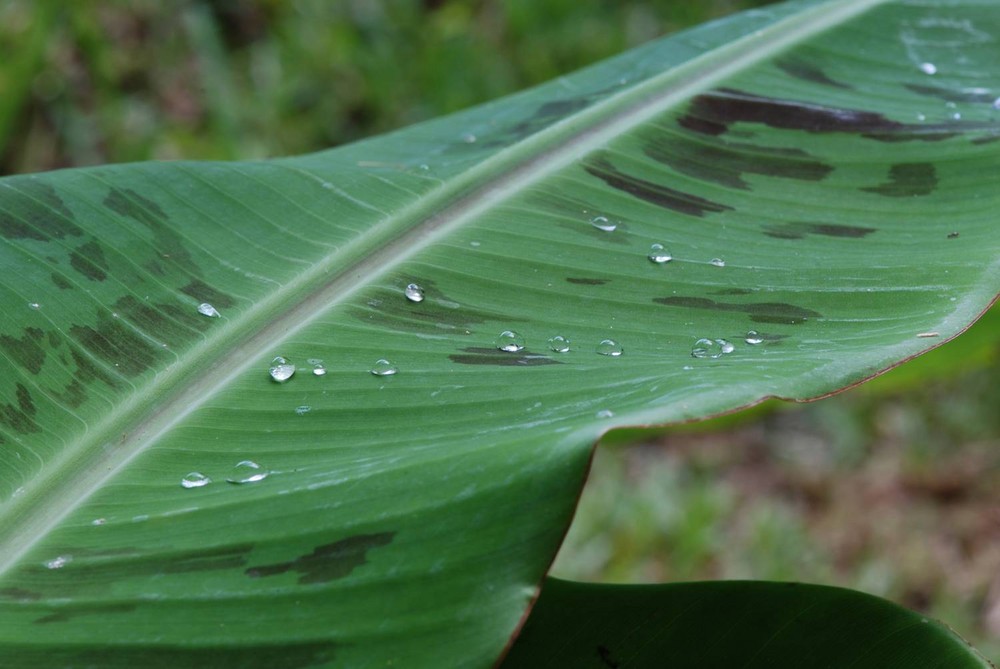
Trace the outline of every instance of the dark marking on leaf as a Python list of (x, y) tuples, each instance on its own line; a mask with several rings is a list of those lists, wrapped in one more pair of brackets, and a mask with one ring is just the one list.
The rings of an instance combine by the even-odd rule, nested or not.
[(853, 89), (853, 87), (847, 84), (833, 80), (822, 71), (819, 67), (796, 58), (788, 57), (775, 60), (775, 65), (785, 73), (795, 78), (810, 82), (843, 89)]
[(920, 95), (938, 98), (949, 102), (964, 103), (988, 103), (992, 104), (996, 96), (987, 91), (981, 89), (975, 90), (955, 90), (937, 86), (922, 85), (916, 84), (904, 84), (905, 88)]
[(591, 96), (578, 98), (571, 98), (547, 102), (541, 105), (526, 119), (510, 127), (504, 133), (501, 137), (482, 143), (483, 148), (494, 148), (507, 145), (536, 133), (556, 121), (579, 111), (591, 105)]
[(928, 195), (934, 191), (938, 183), (936, 171), (932, 163), (902, 163), (891, 166), (888, 177), (889, 181), (878, 186), (861, 188), (862, 191), (874, 193), (888, 197), (907, 197)]
[(547, 356), (531, 352), (525, 349), (515, 353), (500, 351), (496, 348), (474, 347), (469, 347), (461, 349), (468, 355), (455, 354), (449, 355), (449, 359), (460, 364), (477, 365), (516, 366), (536, 366), (558, 364), (562, 363)]
[(743, 312), (749, 314), (752, 321), (792, 325), (801, 323), (811, 318), (822, 318), (821, 314), (815, 311), (787, 303), (770, 302), (745, 304), (718, 302), (707, 298), (689, 297), (665, 297), (652, 300), (656, 303), (672, 306), (728, 312)]
[(121, 387), (122, 382), (96, 365), (93, 361), (74, 348), (70, 352), (72, 358), (76, 366), (76, 370), (73, 375), (81, 384), (86, 385), (95, 379), (101, 381), (110, 387), (116, 389)]
[(610, 649), (603, 645), (598, 645), (596, 650), (597, 654), (603, 665), (609, 669), (619, 669), (620, 664), (612, 658)]
[(47, 356), (45, 350), (41, 345), (44, 337), (44, 332), (40, 328), (34, 327), (24, 328), (22, 337), (18, 338), (8, 335), (0, 335), (0, 345), (14, 363), (21, 366), (35, 376), (39, 374)]
[(27, 434), (39, 432), (40, 428), (33, 418), (36, 411), (30, 392), (22, 383), (17, 383), (15, 387), (17, 405), (10, 403), (0, 404), (0, 424), (4, 424), (21, 434)]
[(216, 289), (200, 280), (195, 279), (180, 289), (180, 291), (202, 302), (207, 302), (218, 308), (228, 308), (235, 305), (235, 301), (231, 296)]
[(728, 206), (698, 196), (673, 189), (666, 186), (623, 173), (616, 168), (605, 158), (596, 158), (585, 164), (584, 169), (592, 175), (602, 180), (610, 186), (658, 206), (691, 216), (701, 217), (708, 213), (716, 213), (733, 209)]
[(61, 391), (57, 392), (53, 392), (53, 395), (70, 408), (76, 408), (83, 404), (88, 397), (83, 385), (78, 379), (74, 379)]
[(686, 115), (678, 120), (679, 125), (692, 131), (711, 136), (721, 135), (729, 131), (733, 123), (756, 123), (775, 128), (816, 133), (849, 133), (884, 142), (926, 141), (938, 141), (950, 138), (963, 131), (978, 130), (989, 130), (990, 126), (982, 123), (908, 124), (894, 121), (876, 112), (822, 106), (811, 102), (765, 97), (730, 89), (719, 89), (695, 97)]
[(610, 279), (567, 277), (566, 281), (572, 284), (583, 285), (592, 285), (596, 286), (600, 285), (604, 285), (610, 282)]
[(5, 192), (5, 211), (0, 211), (0, 235), (8, 239), (31, 239), (43, 241), (54, 238), (61, 239), (67, 236), (82, 236), (82, 231), (73, 221), (74, 215), (65, 205), (52, 186), (37, 179), (23, 178), (16, 181), (16, 186)]
[(875, 228), (826, 223), (790, 222), (788, 223), (768, 225), (764, 226), (764, 231), (767, 236), (782, 239), (801, 239), (810, 234), (843, 238), (862, 238), (877, 231)]
[(954, 239), (959, 237), (960, 233), (956, 231), (955, 231), (948, 233), (947, 238), (950, 239)]
[(103, 203), (114, 212), (132, 219), (147, 227), (153, 234), (155, 247), (166, 257), (190, 271), (200, 275), (200, 270), (191, 257), (185, 246), (181, 236), (164, 222), (169, 218), (158, 204), (131, 189), (122, 189), (112, 188)]
[(127, 295), (116, 301), (114, 307), (119, 314), (144, 331), (154, 333), (156, 337), (174, 347), (195, 336), (195, 330), (200, 331), (207, 329), (210, 325), (205, 318), (195, 318), (196, 313), (192, 308), (184, 309), (177, 305), (161, 304), (148, 304), (131, 295)]
[(1000, 141), (1000, 131), (981, 137), (973, 139), (971, 143), (975, 145), (983, 145), (993, 143)]
[(737, 288), (727, 288), (711, 292), (711, 294), (718, 295), (745, 295), (752, 294), (757, 291), (751, 289)]
[(725, 142), (719, 139), (717, 145), (708, 145), (703, 141), (697, 142), (675, 137), (661, 135), (650, 139), (644, 148), (646, 155), (681, 172), (702, 180), (708, 180), (726, 187), (746, 190), (750, 187), (743, 177), (745, 173), (805, 181), (821, 181), (833, 171), (833, 167), (812, 159), (806, 152), (799, 150)]
[(100, 282), (106, 280), (108, 266), (100, 246), (97, 242), (92, 240), (86, 243), (71, 253), (70, 258), (70, 264), (75, 270), (90, 279)]
[(24, 602), (29, 601), (36, 601), (42, 598), (42, 594), (38, 592), (16, 587), (8, 587), (4, 588), (0, 588), (0, 598), (10, 600), (20, 601)]
[(268, 577), (294, 571), (300, 574), (298, 581), (299, 585), (327, 582), (346, 577), (355, 569), (367, 563), (367, 554), (370, 549), (390, 544), (395, 536), (395, 532), (380, 533), (354, 536), (335, 542), (316, 547), (311, 553), (297, 557), (289, 561), (249, 568), (244, 573), (253, 578)]
[(101, 616), (114, 613), (130, 613), (135, 611), (138, 605), (130, 603), (116, 603), (114, 604), (91, 604), (83, 606), (77, 605), (60, 608), (47, 615), (34, 620), (34, 624), (44, 624), (62, 622), (68, 622), (78, 617), (97, 615)]
[(158, 354), (152, 343), (103, 310), (98, 310), (96, 327), (74, 325), (68, 330), (71, 336), (93, 355), (105, 361), (108, 365), (117, 369), (126, 376), (133, 377), (144, 372), (152, 367)]
[(329, 641), (310, 641), (242, 644), (237, 647), (219, 644), (197, 647), (184, 640), (183, 645), (172, 646), (163, 644), (137, 647), (120, 644), (109, 644), (98, 648), (70, 645), (69, 647), (45, 646), (43, 650), (37, 650), (32, 646), (22, 646), (5, 650), (4, 659), (10, 666), (27, 667), (139, 667), (143, 669), (172, 669), (194, 667), (237, 667), (241, 669), (308, 669), (312, 667), (328, 667), (334, 664), (337, 644)]
[(62, 290), (72, 289), (73, 284), (61, 274), (57, 272), (53, 271), (50, 275), (51, 280), (56, 287)]

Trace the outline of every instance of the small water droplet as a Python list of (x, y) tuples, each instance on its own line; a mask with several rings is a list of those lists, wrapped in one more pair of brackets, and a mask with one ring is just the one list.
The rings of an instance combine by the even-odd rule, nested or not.
[(281, 356), (277, 356), (272, 360), (272, 364), (269, 369), (269, 373), (272, 379), (277, 382), (282, 383), (286, 381), (293, 376), (296, 370), (295, 365), (291, 363)]
[(73, 560), (72, 555), (62, 555), (45, 562), (44, 564), (47, 569), (60, 569)]
[(926, 120), (926, 115), (922, 113), (917, 113), (916, 117), (918, 121), (922, 122)]
[(662, 264), (672, 260), (672, 255), (665, 248), (662, 244), (656, 243), (651, 245), (650, 250), (647, 256), (650, 261), (657, 264)]
[(209, 477), (204, 475), (199, 472), (191, 472), (183, 477), (181, 480), (181, 486), (187, 489), (204, 487), (212, 481)]
[(721, 354), (728, 354), (732, 353), (735, 349), (733, 344), (727, 340), (723, 339), (716, 339), (716, 344), (718, 344), (720, 348)]
[(370, 371), (372, 375), (381, 376), (388, 376), (395, 375), (398, 371), (397, 367), (387, 359), (381, 358), (376, 361)]
[(416, 303), (423, 302), (425, 295), (424, 291), (417, 283), (409, 283), (404, 290), (405, 297), (410, 301)]
[(327, 372), (325, 366), (321, 363), (314, 363), (312, 366), (312, 374), (316, 376), (324, 376)]
[(952, 119), (955, 120), (961, 120), (962, 116), (961, 113), (960, 113), (957, 112), (952, 114)]
[(754, 330), (749, 330), (745, 336), (745, 342), (750, 345), (756, 345), (761, 344), (764, 340), (762, 336), (758, 332)]
[(105, 518), (97, 518), (93, 520), (92, 519), (91, 524), (93, 526), (99, 526), (103, 525), (107, 522)]
[(726, 265), (725, 261), (723, 259), (719, 258), (713, 258), (710, 262), (710, 264), (716, 267), (725, 267)]
[(524, 337), (514, 331), (506, 330), (498, 335), (494, 342), (497, 349), (506, 352), (518, 352), (524, 349), (525, 343)]
[(695, 358), (719, 358), (722, 354), (720, 347), (715, 340), (704, 338), (699, 338), (696, 342), (691, 352), (691, 356)]
[(606, 419), (614, 417), (614, 413), (610, 410), (605, 409), (597, 412), (595, 415), (597, 418)]
[(992, 106), (994, 110), (1000, 111), (1000, 96), (993, 101)]
[(465, 133), (462, 138), (464, 142), (469, 143), (476, 143), (477, 139), (476, 135), (471, 133)]
[(596, 353), (606, 356), (613, 357), (620, 357), (623, 353), (623, 347), (613, 339), (604, 339), (596, 346)]
[(234, 466), (226, 480), (230, 483), (235, 484), (244, 484), (257, 482), (263, 480), (268, 476), (269, 472), (261, 468), (261, 466), (255, 462), (250, 460), (245, 460), (239, 462)]
[(28, 304), (29, 308), (36, 310), (39, 310), (41, 307), (40, 303), (36, 302), (31, 302)]
[(599, 215), (592, 218), (591, 217), (590, 224), (596, 228), (605, 232), (612, 232), (616, 230), (618, 226), (617, 222), (609, 220), (606, 216)]
[(557, 335), (550, 338), (548, 342), (549, 349), (554, 352), (561, 353), (565, 353), (570, 351), (570, 340), (567, 338), (560, 335)]
[(209, 317), (216, 318), (220, 317), (220, 313), (209, 303), (200, 303), (197, 308), (198, 312), (203, 315)]
[(301, 405), (297, 407), (294, 410), (297, 415), (302, 416), (311, 411), (311, 406), (307, 405)]
[(924, 62), (919, 65), (919, 69), (924, 73), (929, 75), (933, 75), (937, 73), (937, 67), (932, 63), (928, 62)]

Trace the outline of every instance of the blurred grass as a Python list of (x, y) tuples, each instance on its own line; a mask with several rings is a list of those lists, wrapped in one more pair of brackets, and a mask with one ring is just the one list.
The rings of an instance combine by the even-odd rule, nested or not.
[[(149, 159), (242, 159), (294, 154), (323, 149), (462, 108), (550, 79), (668, 32), (762, 2), (729, 0), (626, 2), (587, 0), (518, 0), (466, 2), (419, 0), (246, 0), (61, 3), (57, 0), (4, 0), (0, 10), (0, 174)], [(610, 581), (655, 581), (712, 578), (767, 578), (837, 583), (880, 594), (949, 621), (991, 657), (1000, 657), (1000, 404), (998, 345), (1000, 312), (996, 309), (959, 340), (839, 397), (805, 406), (768, 405), (706, 423), (642, 435), (646, 443), (629, 449), (602, 448), (555, 572), (565, 577)]]

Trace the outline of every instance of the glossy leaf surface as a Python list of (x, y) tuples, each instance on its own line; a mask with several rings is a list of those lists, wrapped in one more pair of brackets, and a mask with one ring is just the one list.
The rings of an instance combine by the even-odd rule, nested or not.
[(801, 667), (848, 667), (855, 669), (988, 669), (991, 665), (947, 626), (873, 596), (841, 588), (793, 583), (733, 581), (686, 583), (649, 586), (584, 584), (549, 578), (526, 626), (503, 663), (503, 668), (572, 667), (579, 669), (650, 669), (667, 666), (673, 669), (797, 669)]
[[(354, 666), (489, 666), (519, 624), (569, 521), (595, 440), (613, 426), (697, 419), (773, 396), (812, 398), (862, 380), (959, 333), (996, 298), (1000, 275), (995, 177), (1000, 135), (993, 95), (1000, 55), (1000, 8), (990, 1), (848, 2), (798, 2), (745, 14), (660, 41), (537, 89), (444, 119), (321, 154), (268, 162), (135, 164), (0, 180), (0, 293), (5, 312), (0, 338), (0, 645), (10, 666)], [(283, 384), (268, 376), (277, 355), (298, 366)], [(423, 300), (405, 296), (410, 283), (420, 284)]]

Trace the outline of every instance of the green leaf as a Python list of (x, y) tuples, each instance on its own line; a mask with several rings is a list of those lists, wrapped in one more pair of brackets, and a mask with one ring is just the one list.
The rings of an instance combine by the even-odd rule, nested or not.
[[(959, 334), (996, 298), (1000, 267), (995, 170), (1000, 134), (990, 94), (1000, 61), (1000, 7), (987, 0), (794, 2), (734, 17), (659, 41), (536, 89), (450, 117), (324, 153), (263, 163), (137, 163), (0, 180), (2, 292), (0, 416), (0, 649), (8, 666), (464, 666), (487, 666), (498, 656), (526, 611), (569, 523), (596, 439), (615, 426), (683, 422), (753, 404), (766, 397), (814, 398), (858, 382)], [(699, 338), (731, 341), (733, 353), (691, 357)], [(285, 384), (272, 381), (267, 370), (276, 355), (299, 368)], [(497, 351), (495, 337), (508, 329), (525, 337), (523, 351)], [(244, 460), (258, 463), (266, 478), (238, 485), (249, 473), (231, 470)], [(383, 357), (399, 368), (391, 377), (369, 373)], [(646, 256), (658, 242), (674, 259), (654, 264)], [(620, 357), (596, 353), (607, 338), (624, 348)], [(181, 486), (189, 472), (211, 479), (207, 486)], [(566, 353), (549, 350), (554, 335), (572, 341)], [(422, 302), (403, 296), (410, 282), (423, 286)], [(218, 319), (197, 312), (202, 302), (213, 304)], [(326, 375), (314, 375), (312, 359), (322, 359)]]
[(640, 669), (669, 666), (673, 669), (709, 669), (739, 667), (743, 669), (825, 667), (860, 669), (906, 669), (917, 666), (927, 669), (986, 669), (993, 666), (947, 626), (871, 595), (834, 587), (789, 583), (734, 581), (685, 583), (648, 586), (586, 584), (548, 579), (524, 629), (501, 666), (513, 669), (572, 667), (579, 669)]

